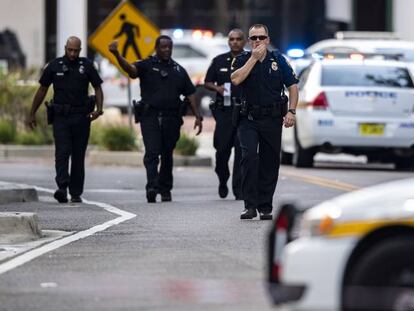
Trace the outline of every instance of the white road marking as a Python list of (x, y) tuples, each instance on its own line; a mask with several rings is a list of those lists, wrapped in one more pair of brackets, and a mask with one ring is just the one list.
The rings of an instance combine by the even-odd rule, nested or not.
[[(95, 205), (109, 212), (121, 216), (114, 219), (88, 229), (83, 231), (78, 232), (70, 236), (60, 239), (27, 252), (8, 261), (0, 265), (0, 275), (6, 272), (16, 268), (36, 258), (61, 247), (78, 240), (91, 236), (96, 233), (103, 231), (113, 226), (133, 218), (137, 216), (136, 215), (117, 208), (109, 204), (94, 201), (84, 200), (84, 204)], [(54, 193), (54, 190), (40, 187), (34, 187), (37, 191), (41, 191), (49, 193)]]

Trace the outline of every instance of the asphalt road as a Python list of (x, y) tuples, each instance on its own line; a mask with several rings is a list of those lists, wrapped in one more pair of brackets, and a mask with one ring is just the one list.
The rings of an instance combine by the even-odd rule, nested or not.
[[(0, 205), (0, 211), (33, 211), (38, 214), (42, 229), (68, 231), (72, 234), (44, 247), (17, 257), (12, 260), (0, 262), (0, 311), (31, 310), (237, 310), (274, 310), (270, 304), (264, 287), (265, 237), (270, 225), (268, 221), (241, 221), (238, 216), (243, 209), (242, 201), (235, 201), (231, 195), (225, 200), (217, 198), (217, 179), (211, 168), (181, 168), (174, 171), (175, 184), (172, 203), (147, 204), (145, 198), (145, 171), (141, 168), (115, 167), (88, 167), (84, 197), (90, 204), (57, 204), (51, 197), (50, 191), (54, 190), (54, 171), (52, 163), (11, 161), (0, 163), (0, 180), (34, 185), (43, 189), (40, 193), (40, 202), (5, 205)], [(396, 172), (386, 167), (325, 163), (314, 169), (297, 169), (282, 166), (279, 182), (274, 200), (275, 207), (282, 202), (295, 202), (302, 208), (306, 208), (332, 197), (367, 186), (390, 180), (412, 177), (413, 173)]]

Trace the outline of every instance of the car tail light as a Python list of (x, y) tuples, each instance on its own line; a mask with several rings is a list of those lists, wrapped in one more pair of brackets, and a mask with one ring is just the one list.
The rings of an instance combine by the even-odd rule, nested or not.
[(281, 271), (280, 261), (280, 257), (284, 246), (286, 245), (287, 241), (288, 219), (286, 213), (281, 213), (275, 222), (275, 233), (274, 250), (274, 254), (272, 270), (272, 274), (271, 278), (274, 280), (279, 280)]
[(281, 264), (281, 257), (283, 249), (287, 243), (293, 239), (293, 227), (296, 217), (298, 214), (297, 208), (291, 204), (282, 205), (270, 231), (268, 243), (268, 279), (270, 283), (276, 284), (280, 282), (280, 278), (282, 269)]
[(315, 110), (326, 110), (329, 106), (329, 104), (325, 94), (325, 92), (321, 92), (309, 105), (311, 107)]

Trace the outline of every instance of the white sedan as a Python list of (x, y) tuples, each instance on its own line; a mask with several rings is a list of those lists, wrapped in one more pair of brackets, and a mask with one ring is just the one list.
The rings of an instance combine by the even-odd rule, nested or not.
[(302, 214), (297, 212), (293, 205), (282, 206), (272, 228), (269, 238), (269, 252), (268, 287), (274, 303), (284, 310), (345, 311), (356, 310), (414, 310), (414, 179), (407, 179), (375, 186), (346, 194), (320, 204), (307, 210)]
[(414, 84), (410, 73), (405, 63), (397, 61), (370, 59), (366, 59), (360, 54), (351, 55), (349, 59), (328, 59), (316, 60), (301, 73), (299, 87), (299, 103), (297, 108), (296, 125), (294, 129), (284, 129), (282, 139), (282, 164), (293, 164), (298, 167), (313, 167), (313, 157), (317, 152), (334, 153), (347, 153), (357, 155), (367, 155), (368, 161), (377, 162), (392, 162), (399, 169), (409, 169), (414, 162)]

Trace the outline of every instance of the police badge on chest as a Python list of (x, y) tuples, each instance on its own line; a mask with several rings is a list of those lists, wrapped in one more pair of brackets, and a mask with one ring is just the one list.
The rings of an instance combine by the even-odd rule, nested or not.
[(79, 68), (79, 72), (80, 74), (84, 74), (85, 70), (84, 66), (82, 64)]

